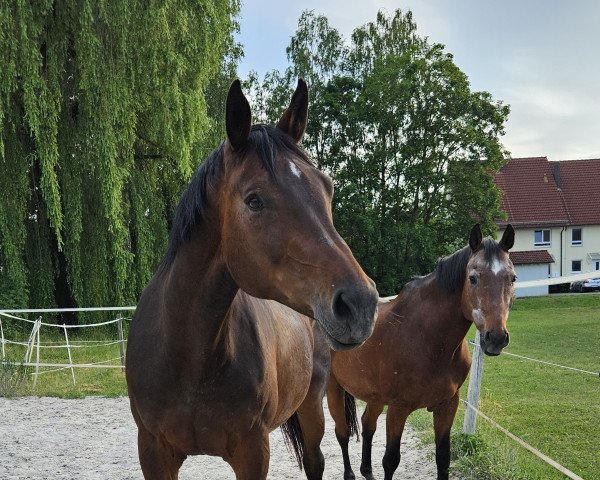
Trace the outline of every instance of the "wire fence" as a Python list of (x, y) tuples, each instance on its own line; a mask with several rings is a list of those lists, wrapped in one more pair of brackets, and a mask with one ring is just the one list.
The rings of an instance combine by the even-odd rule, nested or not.
[[(477, 330), (475, 341), (469, 340), (468, 343), (473, 346), (473, 355), (467, 399), (461, 401), (465, 406), (465, 415), (463, 429), (464, 432), (470, 434), (475, 433), (476, 421), (477, 416), (478, 416), (526, 449), (537, 457), (569, 478), (573, 480), (585, 480), (559, 463), (555, 460), (549, 457), (507, 429), (503, 427), (494, 420), (479, 410), (479, 394), (482, 380), (483, 364), (484, 355), (480, 346), (480, 334)], [(545, 365), (577, 372), (583, 374), (593, 375), (600, 378), (600, 372), (596, 372), (563, 365), (534, 358), (503, 351), (502, 354)]]
[[(73, 325), (43, 322), (41, 314), (34, 320), (23, 317), (27, 313), (44, 314), (53, 314), (67, 312), (131, 312), (136, 307), (105, 307), (101, 308), (0, 310), (0, 337), (2, 364), (7, 364), (33, 368), (33, 385), (35, 389), (39, 375), (70, 369), (72, 382), (76, 385), (75, 368), (102, 368), (113, 369), (118, 368), (124, 371), (125, 363), (125, 347), (126, 339), (123, 332), (123, 323), (132, 319), (119, 313), (115, 318), (94, 323), (78, 324)], [(73, 350), (84, 349), (114, 347), (116, 344), (119, 348), (119, 356), (92, 362), (87, 361), (73, 362)], [(109, 338), (97, 340), (81, 340), (70, 338), (69, 333), (76, 329), (85, 329), (111, 326), (116, 324), (117, 330), (117, 338)], [(8, 339), (5, 334), (5, 324), (9, 322), (30, 325), (31, 329), (27, 340)], [(41, 357), (41, 351), (64, 349), (68, 360), (64, 362), (48, 360), (44, 362)], [(8, 358), (7, 349), (10, 345), (26, 349), (22, 361), (16, 361), (12, 357)], [(54, 339), (42, 341), (41, 329), (49, 330), (46, 336)], [(57, 333), (64, 336), (64, 342), (55, 340)], [(35, 360), (33, 357), (35, 351)]]
[(584, 480), (584, 479), (565, 467), (543, 453), (493, 420), (468, 402), (469, 401), (462, 400), (467, 410), (472, 412), (482, 418), (495, 428), (500, 431), (539, 458), (572, 480)]
[[(600, 378), (600, 372), (596, 372), (568, 366), (563, 365), (556, 363), (550, 362), (529, 357), (517, 354), (503, 350), (502, 355), (510, 356), (538, 363), (565, 369), (595, 376)], [(469, 340), (468, 342), (470, 345), (477, 346), (476, 341)]]

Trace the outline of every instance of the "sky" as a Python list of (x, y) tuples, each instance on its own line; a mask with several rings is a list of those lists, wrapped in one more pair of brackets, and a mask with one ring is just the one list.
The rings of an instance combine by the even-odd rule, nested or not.
[(253, 69), (261, 75), (273, 69), (283, 70), (287, 65), (285, 50), (297, 26), (297, 21), (302, 11), (308, 9), (327, 17), (330, 24), (347, 39), (355, 28), (375, 19), (377, 11), (383, 10), (391, 14), (398, 8), (412, 11), (420, 35), (428, 37), (431, 43), (442, 43), (454, 57), (455, 62), (469, 78), (473, 90), (490, 92), (494, 98), (510, 105), (511, 110), (502, 142), (513, 157), (546, 156), (551, 160), (600, 158), (600, 0), (409, 0), (405, 1), (333, 0), (310, 0), (290, 2), (283, 0), (245, 0), (241, 8), (239, 42), (243, 45), (245, 54), (239, 66), (239, 74), (243, 78)]

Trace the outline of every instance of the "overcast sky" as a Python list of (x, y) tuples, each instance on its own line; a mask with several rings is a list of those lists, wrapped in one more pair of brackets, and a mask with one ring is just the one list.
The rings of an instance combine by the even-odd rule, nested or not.
[(497, 99), (509, 104), (511, 110), (503, 143), (513, 157), (534, 156), (548, 156), (550, 160), (600, 158), (600, 1), (594, 0), (453, 0), (407, 0), (403, 1), (331, 0), (292, 2), (281, 0), (245, 0), (241, 13), (241, 30), (238, 40), (244, 45), (245, 57), (238, 69), (243, 78), (253, 69), (262, 74), (272, 69), (284, 69), (287, 64), (285, 49), (296, 29), (298, 17), (303, 9), (311, 9), (327, 18), (347, 39), (354, 28), (374, 19), (378, 10), (383, 9), (391, 14), (396, 8), (411, 9), (420, 34), (429, 37), (431, 42), (444, 44), (459, 67), (468, 75), (473, 90), (487, 90)]

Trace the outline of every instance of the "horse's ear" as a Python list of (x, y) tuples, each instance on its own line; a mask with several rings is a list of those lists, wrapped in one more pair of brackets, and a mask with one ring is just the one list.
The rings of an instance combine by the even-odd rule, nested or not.
[(285, 111), (277, 124), (278, 128), (291, 136), (297, 144), (300, 141), (306, 128), (308, 108), (308, 87), (304, 80), (300, 78), (296, 89), (293, 95), (289, 106)]
[(499, 243), (500, 247), (507, 252), (513, 247), (514, 243), (515, 233), (513, 228), (511, 224), (508, 224)]
[(469, 244), (472, 251), (475, 252), (481, 248), (482, 244), (482, 235), (479, 222), (472, 229), (470, 233)]
[(250, 106), (242, 91), (240, 80), (236, 78), (231, 85), (228, 94), (226, 102), (226, 129), (228, 140), (235, 151), (239, 151), (245, 147), (247, 142), (251, 126), (251, 115)]

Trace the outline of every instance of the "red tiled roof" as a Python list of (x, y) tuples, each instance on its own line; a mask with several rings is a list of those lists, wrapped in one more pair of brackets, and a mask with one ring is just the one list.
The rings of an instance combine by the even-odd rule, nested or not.
[(570, 218), (562, 195), (555, 182), (552, 167), (548, 161), (547, 157), (536, 157), (532, 158), (521, 158), (511, 159), (495, 176), (495, 183), (502, 190), (501, 209), (508, 214), (508, 222), (498, 222), (501, 226), (509, 222), (515, 227), (550, 226), (561, 226), (570, 224)]
[(510, 258), (513, 264), (517, 265), (528, 264), (542, 264), (553, 263), (554, 260), (547, 250), (536, 250), (534, 251), (519, 251), (509, 252)]
[(600, 224), (600, 159), (590, 159), (588, 160), (573, 160), (549, 162), (556, 176), (555, 180), (563, 195), (571, 218), (571, 225), (581, 225)]

